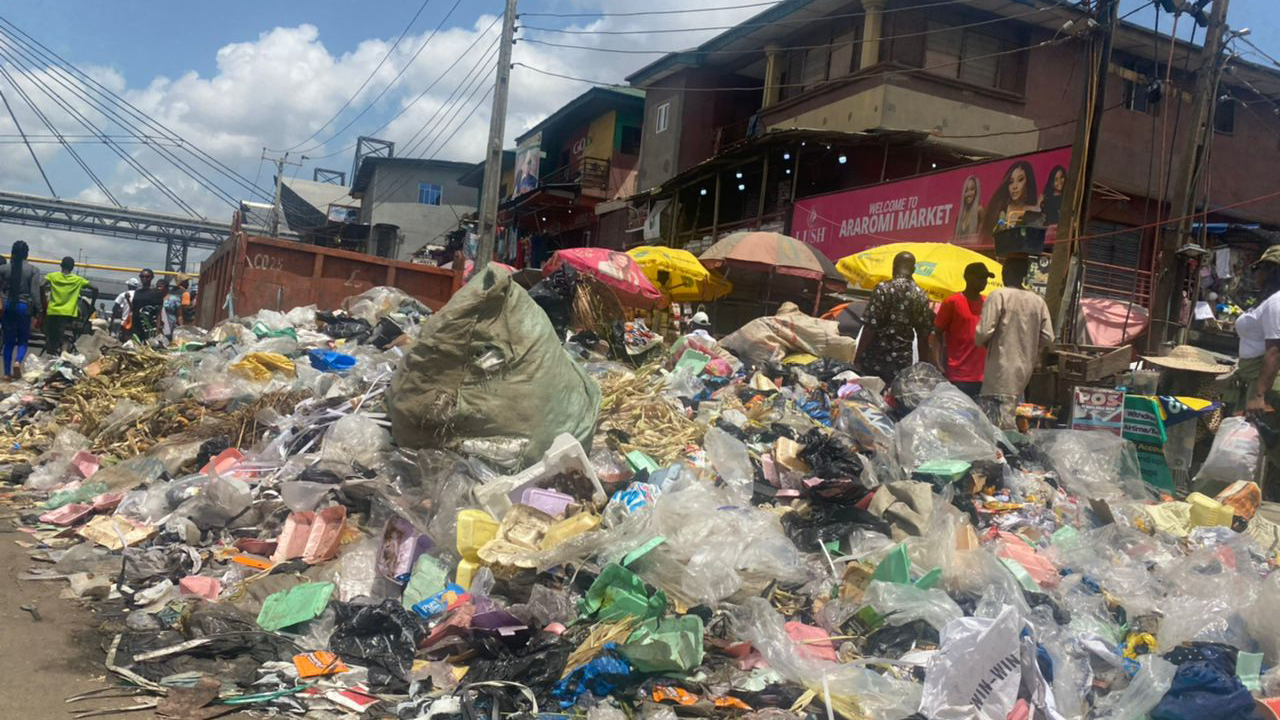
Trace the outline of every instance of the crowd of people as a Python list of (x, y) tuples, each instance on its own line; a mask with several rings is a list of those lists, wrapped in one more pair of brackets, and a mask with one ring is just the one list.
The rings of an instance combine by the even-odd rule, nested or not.
[[(7, 261), (0, 256), (0, 296), (3, 306), (0, 324), (3, 328), (3, 368), (6, 381), (22, 375), (22, 366), (28, 352), (33, 328), (44, 332), (44, 354), (57, 356), (66, 348), (72, 348), (78, 336), (84, 332), (93, 314), (99, 291), (83, 276), (75, 274), (75, 259), (69, 256), (61, 259), (59, 270), (44, 275), (29, 261), (29, 244), (20, 240), (14, 243)], [(171, 340), (177, 327), (194, 322), (195, 297), (188, 278), (180, 277), (172, 283), (168, 277), (156, 278), (153, 269), (143, 269), (115, 299), (111, 316), (111, 332), (123, 341), (134, 339), (146, 341), (159, 335)]]
[(916, 259), (910, 252), (898, 253), (893, 262), (893, 278), (875, 287), (864, 314), (855, 365), (863, 374), (876, 376), (888, 383), (918, 359), (938, 366), (950, 382), (976, 400), (998, 426), (1009, 430), (1015, 426), (1014, 414), (1032, 374), (1055, 337), (1049, 312), (1043, 297), (1023, 287), (1031, 265), (1026, 257), (1011, 257), (1003, 262), (1003, 285), (984, 298), (983, 293), (993, 275), (984, 263), (972, 263), (964, 269), (965, 289), (945, 299), (935, 313), (925, 292), (913, 281)]

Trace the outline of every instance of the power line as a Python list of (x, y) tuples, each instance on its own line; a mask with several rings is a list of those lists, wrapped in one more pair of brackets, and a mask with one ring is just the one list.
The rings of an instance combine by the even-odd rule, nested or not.
[(188, 142), (159, 121), (153, 118), (83, 71), (1, 15), (0, 23), (9, 27), (14, 32), (9, 32), (0, 27), (0, 32), (13, 41), (26, 45), (49, 64), (58, 66), (78, 78), (81, 83), (99, 93), (126, 112), (139, 120), (146, 126), (153, 128), (176, 143), (185, 151), (215, 171), (262, 198), (269, 197), (258, 187), (249, 183), (248, 179), (197, 146)]
[[(576, 35), (606, 35), (610, 36), (664, 34), (740, 29), (758, 27), (772, 27), (779, 24), (825, 22), (843, 18), (864, 16), (868, 13), (864, 12), (835, 14), (805, 18), (783, 18), (770, 23), (747, 23), (735, 25), (680, 28), (663, 28), (643, 30), (587, 30), (525, 26), (519, 28), (523, 31), (534, 31)], [(1022, 18), (1058, 8), (1053, 5), (1046, 5), (1018, 15), (1002, 16), (965, 25), (952, 26), (939, 30), (904, 34), (893, 37), (911, 37), (967, 27), (973, 27)], [(899, 8), (915, 10), (925, 6)], [(953, 4), (952, 1), (940, 4)], [(892, 39), (890, 36), (882, 39)]]
[(304, 154), (321, 148), (346, 132), (378, 102), (400, 79), (444, 26), (462, 1), (456, 0), (450, 9), (410, 58), (401, 68), (394, 78), (354, 117), (345, 125), (326, 140), (313, 146), (299, 151)]
[[(450, 113), (444, 117), (442, 121), (438, 123), (437, 130), (428, 142), (424, 137), (424, 142), (421, 147), (420, 157), (425, 156), (430, 149), (434, 147), (446, 128), (453, 124), (461, 110), (466, 104), (471, 102), (480, 88), (484, 86), (483, 77), (493, 70), (497, 63), (487, 66), (483, 69), (490, 72), (481, 73), (473, 83), (464, 99), (460, 94), (458, 101)], [(447, 140), (432, 152), (432, 157), (443, 149)]]
[(335, 113), (309, 136), (291, 147), (282, 150), (267, 149), (271, 152), (290, 152), (313, 139), (321, 132), (336, 120), (351, 104), (368, 85), (396, 49), (423, 12), (431, 0), (424, 0), (393, 44), (382, 57), (375, 67), (364, 80)]
[[(441, 106), (425, 120), (423, 124), (415, 134), (403, 144), (406, 148), (404, 156), (412, 156), (421, 146), (428, 136), (419, 137), (440, 118), (451, 115), (456, 116), (455, 106), (459, 110), (462, 106), (462, 97), (467, 91), (462, 88), (469, 88), (493, 69), (493, 64), (486, 61), (494, 59), (497, 54), (497, 49), (492, 46), (489, 53), (480, 60), (464, 78)], [(453, 122), (451, 118), (437, 126), (437, 130), (432, 136), (431, 142), (427, 144), (426, 148), (432, 147), (448, 125)], [(407, 175), (398, 182), (387, 189), (385, 193), (388, 197), (397, 192), (410, 181)], [(444, 144), (436, 152), (443, 150)], [(474, 115), (474, 108), (469, 116)], [(452, 134), (445, 143), (452, 139)], [(468, 102), (471, 96), (466, 96)], [(474, 90), (470, 91), (474, 96)]]
[[(33, 66), (26, 65), (22, 60), (6, 50), (0, 49), (0, 57), (25, 74), (26, 79), (36, 87), (57, 106), (70, 115), (90, 132), (105, 137), (100, 128), (72, 105), (61, 97), (39, 78)], [(111, 151), (132, 168), (183, 211), (194, 217), (202, 217), (198, 212), (134, 157), (112, 141), (107, 139), (103, 141)]]
[(471, 68), (450, 94), (432, 114), (425, 119), (420, 129), (404, 143), (406, 149), (404, 154), (411, 155), (421, 146), (421, 142), (425, 140), (425, 136), (418, 138), (439, 119), (449, 114), (455, 102), (459, 102), (472, 86), (492, 70), (498, 51), (496, 46), (500, 39), (498, 37), (489, 49)]
[(571, 13), (536, 12), (520, 13), (520, 17), (588, 18), (627, 17), (673, 15), (743, 9), (758, 7), (773, 6), (781, 4), (778, 0), (772, 0), (768, 2), (761, 2), (737, 5), (676, 10), (623, 12)]
[(444, 149), (461, 128), (465, 126), (494, 91), (495, 87), (491, 85), (485, 94), (473, 106), (471, 110), (461, 123), (456, 126), (454, 130), (429, 159), (434, 159), (435, 155)]
[[(554, 47), (598, 52), (622, 54), (735, 55), (762, 53), (760, 48), (737, 50), (700, 50), (624, 49), (557, 43), (532, 38), (522, 37), (522, 42)], [(1017, 15), (1005, 16), (959, 25), (952, 25), (937, 29), (883, 36), (878, 41), (883, 42), (906, 38), (925, 36), (961, 30), (1015, 20), (1043, 12), (1051, 7), (1046, 6)], [(845, 41), (816, 45), (780, 47), (784, 51), (836, 48), (862, 45), (866, 40), (860, 38)], [(654, 32), (669, 32), (664, 30), (651, 31), (621, 31), (607, 34), (638, 34)], [(590, 34), (596, 31), (583, 31), (576, 34)], [(539, 28), (524, 27), (523, 30), (534, 30)]]
[[(0, 77), (4, 77), (24, 102), (33, 112), (49, 132), (57, 136), (58, 132), (53, 124), (2, 64), (0, 64)], [(77, 152), (64, 140), (61, 144), (104, 196), (117, 207), (123, 207), (106, 186)]]
[(1246, 37), (1242, 36), (1236, 36), (1232, 39), (1237, 39), (1247, 44), (1262, 56), (1275, 65), (1280, 67), (1280, 60), (1276, 59), (1256, 45)]
[[(125, 130), (140, 138), (144, 136), (138, 126), (115, 111), (114, 107), (94, 97), (71, 75), (61, 68), (51, 67), (49, 74), (51, 78), (77, 98), (81, 99)], [(183, 161), (161, 144), (143, 143), (149, 146), (163, 159), (174, 165), (178, 170), (234, 208), (238, 207), (237, 199), (199, 172)], [(27, 67), (34, 68), (42, 59), (25, 48), (10, 45), (8, 46), (20, 52), (32, 64)], [(118, 143), (103, 134), (104, 142), (118, 147)], [(149, 179), (154, 182), (156, 178), (153, 174)], [(138, 166), (139, 171), (143, 172), (142, 168)]]
[(4, 106), (28, 150), (33, 161), (50, 192), (51, 196), (58, 197), (33, 148), (30, 142), (27, 138), (17, 117), (13, 111), (6, 96), (0, 91), (0, 101), (3, 101)]
[[(796, 87), (813, 88), (854, 79), (875, 78), (911, 74), (958, 66), (962, 63), (1019, 53), (1042, 47), (1047, 47), (1064, 43), (1074, 38), (1064, 37), (1034, 44), (992, 53), (967, 57), (960, 60), (915, 68), (882, 71), (867, 75), (858, 75), (841, 77), (815, 83), (784, 83), (776, 86), (780, 88)], [(616, 83), (605, 83), (585, 78), (549, 71), (517, 61), (514, 66), (523, 67), (539, 74), (588, 84), (599, 87), (614, 88), (629, 88), (629, 86)], [(694, 88), (670, 86), (646, 86), (644, 90), (670, 90), (684, 92), (758, 92), (762, 90), (762, 86)]]
[[(502, 16), (498, 16), (485, 30), (478, 34), (470, 46), (456, 57), (452, 63), (423, 90), (416, 97), (378, 127), (368, 133), (370, 135), (375, 135), (407, 112), (422, 99), (469, 54), (499, 21)], [(342, 148), (322, 155), (308, 155), (308, 159), (315, 160), (324, 159), (347, 152), (356, 147), (354, 142)]]

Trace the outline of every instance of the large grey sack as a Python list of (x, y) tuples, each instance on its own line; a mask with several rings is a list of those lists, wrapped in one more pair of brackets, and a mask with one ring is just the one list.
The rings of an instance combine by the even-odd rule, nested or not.
[(388, 400), (393, 438), (403, 448), (447, 448), (484, 456), (501, 466), (523, 468), (538, 460), (560, 432), (570, 433), (589, 449), (601, 398), (599, 387), (563, 349), (548, 318), (523, 288), (512, 281), (507, 270), (489, 267), (475, 275), (440, 311), (429, 318), (392, 379)]

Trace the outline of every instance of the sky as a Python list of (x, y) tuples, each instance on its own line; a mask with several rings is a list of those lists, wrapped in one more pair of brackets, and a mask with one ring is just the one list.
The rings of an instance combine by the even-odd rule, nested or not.
[[(292, 158), (308, 156), (302, 167), (287, 170), (309, 180), (314, 166), (350, 171), (355, 136), (371, 135), (397, 141), (397, 153), (466, 161), (480, 161), (488, 128), (488, 91), (493, 75), (490, 54), (499, 31), (502, 0), (370, 0), (355, 4), (313, 0), (177, 2), (170, 0), (114, 0), (110, 3), (67, 0), (31, 0), (6, 4), (0, 15), (180, 136), (269, 192), (273, 170), (261, 161), (262, 148), (295, 148)], [(562, 74), (614, 83), (661, 54), (602, 52), (598, 49), (646, 51), (683, 49), (717, 34), (717, 30), (686, 30), (735, 24), (763, 9), (760, 0), (646, 0), (520, 0), (522, 26), (597, 31), (678, 30), (660, 34), (570, 34), (521, 29), (517, 37), (561, 43), (567, 48), (517, 42), (514, 61)], [(36, 256), (57, 257), (67, 254), (106, 264), (163, 266), (164, 246), (0, 224), (0, 248), (20, 237), (29, 241)], [(45, 138), (34, 147), (58, 196), (105, 203), (107, 199), (2, 78), (0, 86), (27, 134)], [(584, 83), (554, 78), (517, 66), (513, 71), (506, 135), (507, 142), (589, 87)], [(179, 208), (125, 160), (98, 144), (74, 145), (111, 193), (126, 206), (181, 213)], [(152, 173), (203, 216), (229, 220), (231, 207), (143, 145), (120, 145), (120, 152)], [(0, 189), (49, 195), (25, 147), (13, 141), (13, 122), (1, 108)], [(0, 69), (7, 66), (62, 134), (87, 134), (69, 111), (55, 106), (26, 77), (38, 77), (53, 85), (58, 77), (34, 61), (21, 68), (4, 60), (18, 52), (0, 35)], [(1233, 28), (1251, 28), (1249, 39), (1273, 57), (1280, 58), (1280, 21), (1263, 9), (1275, 0), (1232, 0), (1229, 21)], [(112, 135), (123, 133), (100, 108), (74, 98), (69, 105)], [(623, 17), (555, 17), (535, 15), (706, 9), (710, 11)], [(1155, 11), (1143, 0), (1122, 0), (1121, 14), (1136, 10), (1130, 20), (1150, 25)], [(223, 190), (247, 198), (248, 190), (222, 180)], [(1260, 54), (1245, 57), (1268, 64)]]

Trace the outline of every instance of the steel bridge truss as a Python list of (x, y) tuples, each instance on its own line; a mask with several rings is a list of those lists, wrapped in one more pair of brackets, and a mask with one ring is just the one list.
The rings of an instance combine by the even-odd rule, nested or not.
[(165, 214), (8, 192), (0, 192), (0, 222), (160, 243), (166, 244), (166, 270), (185, 273), (189, 247), (217, 248), (230, 236), (231, 228), (226, 224)]

